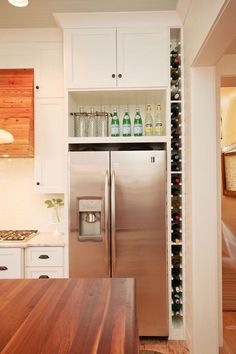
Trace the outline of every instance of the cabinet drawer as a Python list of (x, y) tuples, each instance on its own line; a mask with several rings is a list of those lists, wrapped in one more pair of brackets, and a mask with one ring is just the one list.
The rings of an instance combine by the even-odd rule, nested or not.
[(19, 248), (0, 248), (0, 279), (11, 279), (18, 278), (18, 279), (23, 277), (23, 249)]
[(36, 266), (40, 267), (55, 266), (63, 266), (63, 247), (29, 247), (25, 252), (25, 266)]
[(37, 279), (42, 278), (63, 278), (64, 274), (63, 269), (63, 267), (26, 267), (25, 272), (25, 278)]

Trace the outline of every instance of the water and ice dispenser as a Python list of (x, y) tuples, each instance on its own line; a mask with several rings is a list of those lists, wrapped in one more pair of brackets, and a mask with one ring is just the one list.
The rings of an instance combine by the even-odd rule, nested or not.
[(102, 198), (94, 197), (82, 197), (77, 199), (77, 213), (78, 237), (79, 241), (102, 241), (102, 228), (101, 224), (102, 204)]

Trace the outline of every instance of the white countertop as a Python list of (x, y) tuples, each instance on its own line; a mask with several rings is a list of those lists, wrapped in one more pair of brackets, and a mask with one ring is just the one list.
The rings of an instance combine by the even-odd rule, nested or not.
[(53, 234), (49, 233), (40, 233), (27, 241), (0, 241), (0, 247), (6, 248), (11, 247), (18, 248), (18, 247), (22, 248), (31, 247), (47, 247), (54, 246), (54, 247), (58, 246), (62, 247), (66, 244), (65, 243), (64, 235), (54, 236)]

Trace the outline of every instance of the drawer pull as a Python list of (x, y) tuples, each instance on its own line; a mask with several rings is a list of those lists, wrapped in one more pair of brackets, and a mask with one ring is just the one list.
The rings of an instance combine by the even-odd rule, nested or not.
[(0, 266), (0, 271), (5, 271), (9, 269), (5, 266)]
[(39, 279), (48, 279), (51, 278), (47, 275), (41, 275), (40, 274)]
[(41, 255), (37, 258), (42, 259), (48, 259), (51, 258), (47, 255)]

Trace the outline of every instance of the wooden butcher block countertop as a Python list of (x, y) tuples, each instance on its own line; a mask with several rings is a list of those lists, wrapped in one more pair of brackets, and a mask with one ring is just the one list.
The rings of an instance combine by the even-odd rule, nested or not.
[(62, 354), (66, 353), (81, 354), (138, 354), (138, 336), (135, 303), (134, 279), (107, 279), (48, 279), (0, 280), (0, 321), (1, 325), (0, 336), (0, 353), (19, 354)]

